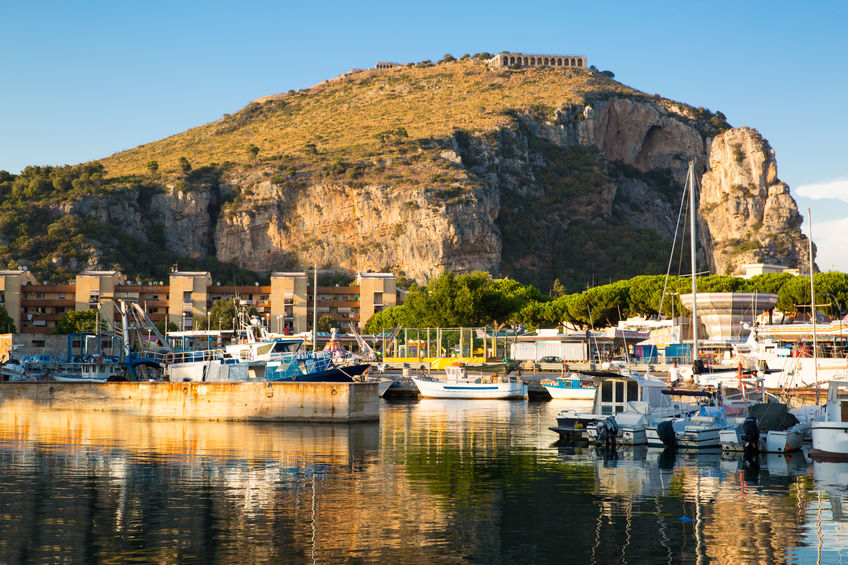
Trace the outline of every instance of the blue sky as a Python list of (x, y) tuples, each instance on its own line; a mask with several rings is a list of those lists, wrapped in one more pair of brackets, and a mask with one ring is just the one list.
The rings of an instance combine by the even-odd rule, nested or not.
[(614, 71), (618, 80), (635, 88), (725, 113), (732, 125), (755, 127), (768, 139), (776, 151), (779, 177), (790, 186), (804, 217), (811, 206), (819, 268), (848, 271), (848, 253), (842, 251), (841, 237), (848, 232), (848, 164), (845, 128), (848, 124), (845, 26), (848, 22), (848, 2), (729, 1), (695, 2), (379, 2), (96, 2), (50, 2), (6, 0), (0, 6), (3, 29), (0, 39), (0, 168), (16, 173), (26, 165), (75, 163), (99, 158), (220, 118), (260, 96), (306, 87), (356, 67), (371, 67), (377, 59), (404, 62), (502, 50), (587, 55), (591, 65)]

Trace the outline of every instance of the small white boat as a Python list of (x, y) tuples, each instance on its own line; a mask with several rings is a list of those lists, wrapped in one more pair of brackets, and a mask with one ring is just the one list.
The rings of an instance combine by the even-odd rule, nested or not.
[(541, 383), (553, 399), (584, 400), (593, 400), (596, 388), (593, 381), (583, 379), (577, 374), (572, 374), (565, 377), (559, 377), (555, 380), (547, 379), (542, 380)]
[(527, 398), (527, 386), (524, 382), (497, 377), (468, 377), (465, 367), (446, 367), (446, 378), (442, 380), (433, 378), (417, 377), (412, 378), (422, 396), (426, 398), (490, 399)]
[(828, 384), (827, 402), (825, 410), (825, 417), (821, 420), (813, 421), (811, 425), (812, 445), (809, 455), (815, 459), (848, 459), (848, 381), (830, 380)]

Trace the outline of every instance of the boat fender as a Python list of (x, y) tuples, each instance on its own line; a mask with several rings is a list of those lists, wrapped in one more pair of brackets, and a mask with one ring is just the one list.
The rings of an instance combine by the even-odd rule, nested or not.
[(657, 434), (659, 438), (665, 446), (672, 449), (677, 447), (677, 438), (674, 429), (673, 424), (671, 420), (664, 420), (657, 425)]

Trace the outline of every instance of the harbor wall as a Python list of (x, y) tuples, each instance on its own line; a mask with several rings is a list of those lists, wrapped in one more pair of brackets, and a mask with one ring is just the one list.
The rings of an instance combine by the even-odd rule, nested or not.
[(190, 382), (173, 383), (167, 382), (64, 383), (50, 382), (0, 383), (0, 411), (27, 405), (30, 409), (74, 410), (121, 413), (148, 418), (241, 421), (342, 422), (375, 421), (379, 419), (379, 399), (376, 383), (330, 383), (258, 382), (218, 383)]

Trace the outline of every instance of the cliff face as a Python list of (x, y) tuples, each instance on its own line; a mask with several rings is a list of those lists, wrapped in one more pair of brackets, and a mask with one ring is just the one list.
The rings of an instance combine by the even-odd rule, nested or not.
[[(410, 136), (414, 123), (376, 133), (381, 145), (364, 150), (353, 144), (340, 152), (322, 151), (322, 137), (313, 137), (297, 154), (287, 153), (239, 164), (209, 165), (205, 173), (154, 181), (154, 189), (127, 189), (119, 197), (87, 198), (64, 204), (61, 211), (115, 225), (132, 237), (196, 259), (209, 256), (256, 271), (322, 266), (357, 271), (396, 271), (422, 282), (442, 271), (490, 270), (547, 288), (555, 277), (572, 287), (640, 274), (665, 272), (689, 162), (695, 161), (699, 184), (699, 263), (715, 274), (732, 274), (744, 263), (764, 262), (795, 266), (807, 260), (805, 239), (799, 230), (801, 219), (787, 186), (778, 179), (773, 151), (754, 129), (730, 127), (711, 113), (661, 98), (621, 92), (620, 85), (599, 94), (585, 90), (576, 104), (574, 93), (563, 93), (559, 105), (524, 105), (522, 110), (478, 108), (494, 126), (431, 136)], [(313, 96), (326, 96), (336, 88), (347, 89), (335, 123), (339, 129), (355, 106), (391, 87), (387, 95), (398, 100), (417, 91), (430, 95), (452, 85), (424, 81), (405, 86), (390, 82), (376, 88), (371, 77), (362, 81), (372, 89), (351, 99), (351, 78), (343, 84), (325, 83)], [(262, 104), (250, 104), (245, 114), (224, 118), (204, 139), (212, 139), (281, 115), (288, 120), (297, 99), (272, 97)], [(468, 66), (456, 68), (479, 79), (476, 88), (512, 95), (508, 81), (561, 75), (506, 72), (499, 75)], [(571, 79), (606, 80), (589, 72)], [(119, 166), (124, 156), (111, 158)], [(448, 91), (454, 99), (462, 92)]]
[(756, 131), (749, 128), (739, 128), (726, 131), (712, 140), (709, 150), (709, 169), (703, 176), (699, 210), (703, 224), (707, 227), (704, 241), (711, 270), (719, 274), (731, 274), (739, 264), (761, 262), (794, 266), (807, 264), (807, 246), (800, 232), (802, 220), (788, 186), (777, 178), (777, 165), (772, 148)]

